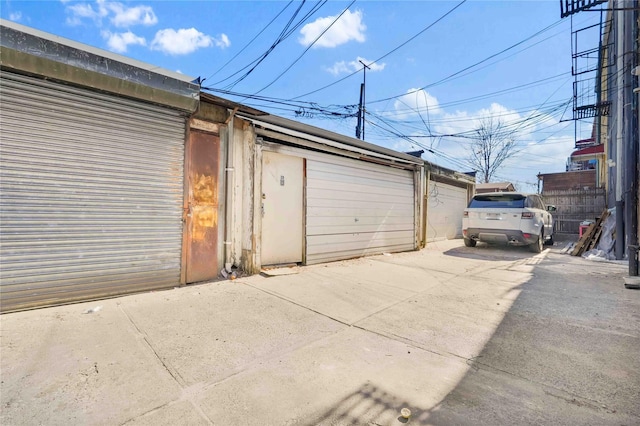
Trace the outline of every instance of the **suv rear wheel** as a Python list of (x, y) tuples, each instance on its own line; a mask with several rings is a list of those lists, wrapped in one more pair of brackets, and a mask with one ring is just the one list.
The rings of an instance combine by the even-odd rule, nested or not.
[(476, 241), (476, 240), (465, 238), (464, 239), (464, 243), (466, 247), (475, 247), (477, 242)]
[(537, 253), (541, 253), (543, 250), (544, 239), (544, 235), (542, 231), (536, 241), (530, 245), (529, 244), (529, 248), (532, 252)]

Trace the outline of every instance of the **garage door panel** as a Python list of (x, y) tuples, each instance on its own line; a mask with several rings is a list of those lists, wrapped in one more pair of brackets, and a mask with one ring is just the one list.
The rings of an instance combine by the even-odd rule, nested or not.
[[(26, 182), (26, 178), (17, 180), (10, 184), (8, 180), (10, 173), (1, 173), (0, 177), (5, 181), (6, 190), (3, 194), (3, 201), (9, 202), (18, 199), (26, 195), (30, 197), (25, 203), (34, 203), (43, 200), (57, 201), (62, 194), (68, 202), (85, 202), (92, 205), (95, 200), (97, 205), (119, 204), (123, 206), (129, 203), (130, 208), (135, 209), (139, 206), (147, 206), (146, 202), (153, 203), (161, 207), (169, 198), (172, 202), (174, 197), (166, 191), (166, 184), (158, 183), (147, 185), (147, 191), (143, 194), (136, 190), (135, 185), (103, 185), (99, 186), (83, 185), (78, 184), (75, 191), (73, 185), (65, 185), (64, 181), (60, 180), (59, 185), (52, 184), (49, 180), (41, 185), (32, 185)], [(103, 194), (112, 189), (116, 189), (120, 196), (116, 199), (106, 199)], [(34, 192), (43, 190), (48, 191), (45, 193)], [(72, 183), (78, 179), (68, 179)], [(163, 208), (169, 207), (165, 203)]]
[[(38, 300), (38, 306), (46, 306), (66, 303), (75, 300), (84, 300), (99, 297), (107, 297), (132, 292), (131, 285), (132, 280), (136, 280), (135, 292), (139, 292), (173, 286), (171, 279), (159, 277), (149, 276), (148, 272), (144, 271), (139, 273), (129, 272), (122, 274), (110, 274), (103, 279), (93, 282), (87, 282), (86, 278), (82, 277), (78, 279), (66, 279), (58, 281), (48, 281), (48, 284), (40, 288), (32, 288), (26, 285), (21, 288), (16, 286), (16, 291), (12, 292), (11, 302), (15, 306), (33, 306), (33, 298), (30, 293), (36, 291), (42, 291)], [(73, 294), (73, 298), (68, 297)]]
[(328, 173), (334, 175), (342, 175), (352, 177), (356, 177), (387, 180), (395, 180), (399, 182), (403, 182), (403, 178), (406, 177), (406, 170), (385, 166), (378, 164), (344, 158), (330, 158), (322, 154), (323, 159), (315, 158), (310, 158), (312, 163), (310, 169), (315, 171)]
[(358, 216), (356, 221), (352, 216), (331, 217), (327, 216), (320, 216), (308, 217), (307, 222), (307, 226), (351, 226), (378, 225), (382, 224), (407, 226), (408, 225), (412, 225), (411, 219), (405, 215), (401, 216)]
[[(383, 247), (388, 244), (401, 244), (408, 238), (413, 238), (412, 231), (392, 231), (388, 232), (360, 233), (321, 235), (307, 236), (309, 247), (318, 247), (323, 246), (326, 248), (338, 248), (353, 249), (359, 247)], [(361, 245), (366, 242), (366, 245)]]
[[(158, 107), (154, 105), (111, 96), (88, 91), (84, 89), (44, 82), (24, 76), (16, 76), (15, 74), (3, 73), (3, 100), (14, 105), (11, 109), (6, 111), (3, 116), (19, 119), (23, 113), (39, 116), (39, 121), (56, 125), (61, 122), (84, 124), (96, 124), (96, 117), (105, 112), (104, 107), (105, 101), (111, 105), (108, 115), (112, 120), (100, 124), (105, 130), (120, 128), (130, 132), (132, 128), (137, 129), (148, 129), (144, 136), (155, 133), (156, 136), (161, 136), (166, 132), (176, 133), (175, 125), (181, 122), (179, 114), (166, 114), (165, 120), (157, 121)], [(130, 106), (135, 103), (135, 114), (131, 114)], [(25, 83), (30, 84), (29, 91), (24, 91)], [(83, 105), (81, 109), (76, 108), (79, 104)], [(59, 90), (52, 91), (52, 87)]]
[[(3, 285), (22, 284), (24, 288), (33, 289), (38, 288), (37, 283), (42, 283), (41, 288), (50, 288), (53, 281), (61, 281), (76, 278), (83, 278), (90, 283), (96, 276), (109, 275), (117, 268), (117, 274), (129, 274), (137, 272), (144, 272), (152, 264), (160, 277), (163, 270), (178, 267), (180, 262), (170, 256), (149, 252), (154, 258), (153, 264), (149, 262), (148, 256), (133, 256), (104, 258), (100, 261), (93, 257), (91, 265), (81, 261), (62, 263), (55, 265), (39, 265), (37, 271), (25, 265), (21, 268), (13, 268), (9, 270), (11, 263), (3, 274)], [(15, 292), (18, 287), (13, 287), (10, 292)], [(25, 278), (29, 281), (25, 285)]]
[[(122, 164), (118, 152), (124, 147), (116, 148), (104, 145), (100, 146), (95, 146), (85, 145), (83, 151), (79, 153), (76, 148), (71, 145), (64, 145), (53, 143), (51, 138), (38, 138), (40, 142), (47, 145), (47, 151), (43, 152), (36, 149), (27, 148), (21, 141), (11, 138), (4, 138), (3, 143), (4, 148), (8, 151), (12, 149), (20, 149), (20, 151), (12, 154), (20, 158), (29, 157), (32, 161), (36, 161), (46, 168), (59, 168), (63, 165), (50, 163), (52, 159), (57, 159), (63, 156), (69, 160), (80, 159), (86, 162), (91, 158), (91, 163), (96, 167), (106, 166), (119, 168), (126, 172), (128, 170), (122, 168)], [(146, 167), (139, 172), (146, 173), (156, 170), (164, 170), (166, 163), (162, 158), (149, 158), (147, 148), (128, 148), (129, 158), (146, 162)], [(162, 153), (166, 156), (173, 156), (174, 149), (160, 149), (156, 152)]]
[(307, 160), (307, 184), (306, 195), (307, 213), (306, 232), (307, 238), (306, 263), (310, 264), (391, 251), (401, 251), (415, 249), (415, 202), (413, 172), (360, 161), (340, 159), (339, 165), (331, 162), (332, 156), (327, 156), (327, 161)]
[(353, 250), (345, 250), (321, 253), (315, 254), (310, 262), (313, 264), (323, 263), (356, 258), (384, 253), (390, 253), (408, 251), (415, 249), (413, 244), (402, 244), (400, 245), (387, 245), (382, 249), (378, 247), (366, 248), (359, 247)]
[(185, 118), (180, 112), (152, 105), (2, 71), (2, 94), (0, 105), (2, 155), (0, 159), (0, 223), (2, 234), (0, 256), (3, 272), (1, 310), (8, 311), (35, 306), (172, 286), (179, 283), (182, 241), (182, 219)]
[(410, 201), (413, 196), (413, 191), (389, 191), (388, 189), (379, 187), (373, 187), (370, 185), (349, 185), (349, 190), (342, 188), (337, 192), (335, 184), (329, 185), (325, 188), (319, 187), (315, 181), (316, 186), (312, 187), (307, 187), (307, 193), (310, 198), (320, 198), (340, 200), (357, 200), (378, 202), (383, 199), (390, 203), (398, 203), (411, 204)]
[[(307, 207), (307, 216), (323, 216), (327, 217), (340, 216), (347, 216), (352, 218), (369, 217), (376, 217), (382, 219), (388, 216), (401, 216), (406, 217), (413, 214), (413, 209), (407, 204), (397, 204), (393, 206), (385, 208), (378, 203), (369, 203), (354, 201), (335, 201), (322, 199), (310, 201)], [(333, 204), (340, 203), (340, 206), (333, 206)]]
[(467, 189), (438, 182), (430, 182), (429, 189), (429, 193), (427, 219), (427, 239), (431, 241), (442, 239), (450, 239), (461, 237), (462, 233), (462, 218), (463, 212), (467, 205)]
[(328, 233), (339, 234), (351, 233), (355, 232), (360, 233), (368, 233), (396, 231), (401, 231), (407, 229), (407, 224), (381, 224), (363, 225), (361, 224), (355, 225), (350, 224), (341, 226), (334, 225), (320, 226), (308, 226), (307, 231), (309, 236), (316, 235), (323, 235)]
[(310, 169), (307, 170), (307, 176), (311, 178), (315, 185), (322, 185), (322, 187), (333, 187), (337, 183), (355, 185), (359, 184), (367, 186), (374, 185), (378, 187), (383, 187), (395, 190), (412, 190), (412, 185), (407, 184), (406, 176), (396, 176), (394, 175), (381, 177), (379, 172), (362, 172), (362, 175), (354, 176), (353, 174), (355, 170), (345, 168), (334, 172), (323, 171)]

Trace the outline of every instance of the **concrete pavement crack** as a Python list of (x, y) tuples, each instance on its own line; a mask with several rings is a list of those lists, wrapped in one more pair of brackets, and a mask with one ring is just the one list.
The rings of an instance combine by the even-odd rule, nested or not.
[(269, 362), (308, 346), (312, 345), (323, 340), (330, 338), (344, 332), (349, 329), (349, 326), (346, 327), (326, 335), (310, 341), (306, 341), (300, 344), (289, 347), (284, 350), (274, 353), (267, 357), (262, 357), (253, 362), (247, 364), (234, 371), (227, 376), (221, 379), (214, 380), (207, 382), (202, 382), (190, 387), (193, 388), (198, 388), (198, 392), (204, 392), (209, 389), (232, 379), (246, 372), (250, 371), (255, 367)]
[(118, 306), (123, 313), (141, 337), (142, 337), (146, 344), (160, 363), (182, 389), (184, 389), (186, 385), (185, 381), (177, 371), (176, 369), (171, 366), (168, 362), (163, 359), (154, 347), (147, 334), (141, 330), (132, 318), (120, 303)]
[[(140, 415), (132, 418), (122, 424), (126, 424), (139, 417), (145, 416), (157, 411), (166, 406), (171, 405), (181, 400), (184, 400), (187, 393), (188, 387), (185, 381), (176, 369), (163, 359), (156, 350), (147, 334), (142, 330), (138, 326), (133, 319), (120, 303), (118, 307), (142, 338), (155, 357), (163, 367), (179, 386), (182, 392), (180, 397)], [(214, 424), (208, 417), (201, 408), (201, 407), (189, 398), (186, 398), (203, 419), (210, 425)]]
[(265, 293), (277, 298), (288, 302), (304, 309), (310, 311), (327, 318), (339, 323), (347, 326), (351, 326), (351, 324), (347, 322), (331, 316), (326, 314), (307, 306), (274, 292), (269, 291), (261, 287), (239, 280), (237, 282)]

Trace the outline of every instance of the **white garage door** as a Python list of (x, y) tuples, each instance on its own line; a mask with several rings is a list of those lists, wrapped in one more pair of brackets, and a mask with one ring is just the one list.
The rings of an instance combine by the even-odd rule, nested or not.
[(467, 189), (438, 182), (430, 181), (428, 191), (427, 226), (427, 240), (430, 241), (461, 237), (462, 233), (462, 214), (467, 205)]
[(312, 264), (386, 252), (395, 252), (415, 249), (415, 201), (413, 172), (355, 160), (341, 158), (336, 156), (316, 154), (307, 160), (306, 204), (307, 208), (306, 225), (306, 264)]

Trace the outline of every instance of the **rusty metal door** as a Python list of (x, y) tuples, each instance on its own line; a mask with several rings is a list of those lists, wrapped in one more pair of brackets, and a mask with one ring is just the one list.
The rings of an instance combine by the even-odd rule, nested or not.
[(187, 153), (189, 157), (187, 162), (188, 194), (188, 199), (186, 211), (186, 228), (187, 234), (185, 275), (187, 284), (216, 278), (218, 274), (218, 258), (217, 254), (218, 238), (218, 179), (220, 144), (218, 136), (200, 131), (191, 130), (188, 145)]

